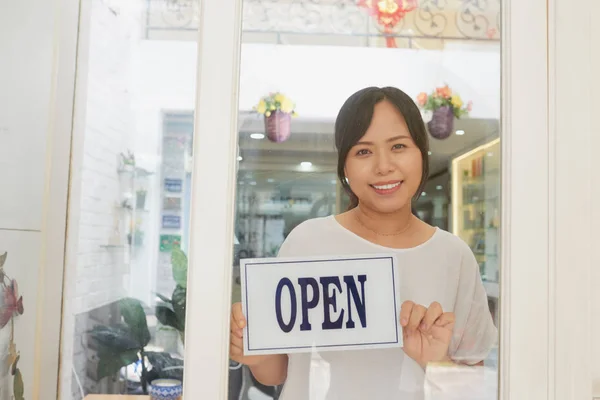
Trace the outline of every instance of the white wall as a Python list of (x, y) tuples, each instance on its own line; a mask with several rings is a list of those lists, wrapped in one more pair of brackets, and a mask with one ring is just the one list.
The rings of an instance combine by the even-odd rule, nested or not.
[[(40, 380), (36, 367), (39, 363), (39, 348), (36, 343), (40, 327), (38, 323), (40, 304), (44, 300), (43, 283), (39, 280), (46, 265), (43, 248), (46, 226), (43, 222), (44, 213), (46, 173), (49, 169), (48, 150), (48, 129), (52, 122), (50, 109), (51, 95), (53, 90), (54, 32), (56, 21), (53, 2), (45, 0), (31, 0), (26, 2), (0, 1), (0, 25), (3, 33), (0, 38), (0, 142), (0, 255), (7, 252), (8, 257), (4, 266), (5, 273), (18, 282), (19, 295), (23, 296), (24, 314), (15, 318), (14, 333), (15, 344), (20, 356), (19, 367), (23, 376), (26, 398), (36, 398), (38, 393), (34, 386)], [(5, 365), (11, 328), (9, 323), (0, 333), (0, 400), (9, 399), (12, 394), (13, 379)], [(51, 375), (54, 368), (47, 371)]]
[[(437, 86), (447, 83), (467, 101), (471, 99), (474, 103), (472, 118), (499, 119), (500, 73), (500, 58), (499, 49), (486, 51), (434, 51), (399, 49), (348, 47), (284, 46), (265, 44), (246, 44), (242, 45), (242, 58), (240, 72), (240, 110), (251, 110), (261, 96), (271, 91), (280, 90), (291, 96), (297, 105), (297, 111), (303, 118), (334, 119), (345, 99), (355, 91), (367, 86), (376, 85), (380, 86), (389, 85), (400, 87), (410, 95), (415, 96), (422, 91), (429, 92)], [(148, 41), (140, 46), (139, 73), (135, 93), (135, 105), (143, 119), (138, 117), (138, 135), (147, 140), (153, 136), (150, 132), (160, 126), (157, 119), (159, 110), (192, 110), (194, 106), (196, 44), (192, 42)]]

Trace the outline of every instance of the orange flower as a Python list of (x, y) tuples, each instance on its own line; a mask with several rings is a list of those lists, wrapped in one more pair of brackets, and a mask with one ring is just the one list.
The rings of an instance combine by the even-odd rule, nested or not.
[(421, 92), (417, 97), (417, 102), (420, 106), (424, 106), (426, 104), (428, 97), (426, 93), (425, 92)]
[(440, 88), (436, 88), (436, 94), (444, 98), (450, 98), (452, 94), (452, 92), (450, 88), (446, 85), (446, 86)]

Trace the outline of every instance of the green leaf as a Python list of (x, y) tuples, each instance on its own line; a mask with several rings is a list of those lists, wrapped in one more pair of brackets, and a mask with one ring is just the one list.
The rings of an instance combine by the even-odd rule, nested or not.
[(120, 310), (125, 322), (131, 330), (133, 338), (141, 345), (140, 348), (145, 347), (149, 342), (151, 338), (147, 323), (146, 315), (140, 301), (132, 298), (125, 298), (120, 301)]
[(0, 255), (0, 268), (3, 267), (4, 264), (6, 260), (7, 256), (7, 252), (3, 253), (5, 254)]
[(144, 345), (137, 341), (129, 327), (123, 324), (110, 327), (106, 326), (95, 326), (89, 333), (92, 338), (98, 343), (98, 345), (111, 350), (112, 351), (117, 352), (134, 349), (138, 350)]
[(161, 300), (166, 303), (171, 303), (171, 300), (169, 299), (165, 296), (158, 293), (156, 293), (156, 296)]
[(97, 368), (97, 375), (99, 379), (116, 374), (121, 368), (129, 365), (139, 360), (138, 350), (129, 350), (121, 353), (107, 352), (99, 352), (98, 354), (99, 360)]
[(159, 304), (156, 308), (156, 316), (160, 323), (166, 326), (169, 326), (175, 329), (179, 329), (179, 324), (177, 318), (177, 316), (174, 311), (170, 308)]
[(172, 301), (173, 309), (177, 317), (178, 323), (178, 327), (177, 329), (183, 332), (185, 330), (186, 312), (187, 289), (178, 285), (175, 288), (172, 295)]
[(177, 248), (173, 248), (171, 257), (172, 265), (173, 277), (176, 283), (181, 287), (186, 288), (187, 286), (188, 259), (185, 253), (181, 249)]
[(14, 400), (24, 400), (24, 385), (22, 375), (19, 369), (17, 369), (14, 375), (14, 381), (13, 379), (14, 389)]
[(153, 368), (152, 370), (157, 373), (158, 377), (164, 379), (176, 379), (182, 381), (183, 379), (183, 367), (184, 363), (182, 359), (174, 358), (168, 353), (162, 352), (147, 352), (145, 354)]

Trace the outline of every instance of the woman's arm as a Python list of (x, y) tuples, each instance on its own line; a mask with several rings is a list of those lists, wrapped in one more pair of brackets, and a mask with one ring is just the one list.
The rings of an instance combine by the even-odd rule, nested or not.
[(287, 376), (288, 356), (284, 354), (282, 355), (277, 355), (265, 356), (263, 360), (259, 363), (250, 367), (250, 369), (254, 377), (262, 384), (268, 386), (275, 386), (283, 384), (285, 381)]

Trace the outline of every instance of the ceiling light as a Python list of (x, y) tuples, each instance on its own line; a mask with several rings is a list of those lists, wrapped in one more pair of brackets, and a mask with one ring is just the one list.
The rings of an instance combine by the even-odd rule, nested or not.
[(254, 181), (250, 181), (252, 182), (249, 182), (249, 184), (254, 186), (254, 185), (258, 184)]
[(427, 195), (427, 193), (426, 192), (422, 192), (421, 195), (422, 197), (423, 195), (423, 197)]
[(263, 139), (264, 139), (265, 135), (261, 133), (252, 133), (251, 135), (250, 133), (250, 138), (258, 140)]
[(487, 155), (488, 157), (492, 157), (493, 155), (493, 153), (492, 152), (488, 152)]
[(441, 185), (437, 185), (436, 188), (438, 190), (442, 190), (443, 188), (443, 186)]
[(458, 130), (454, 133), (456, 133), (456, 135), (464, 135), (465, 133), (465, 131), (463, 130)]
[(243, 159), (243, 157), (242, 156), (238, 156), (237, 159), (238, 161), (242, 161)]
[(431, 151), (430, 151), (428, 151), (428, 155), (430, 155), (431, 157), (432, 153)]
[(270, 178), (266, 180), (268, 181), (266, 182), (273, 183), (275, 180), (271, 178)]
[(307, 161), (304, 161), (300, 163), (300, 166), (304, 168), (308, 168), (312, 166), (312, 163)]

